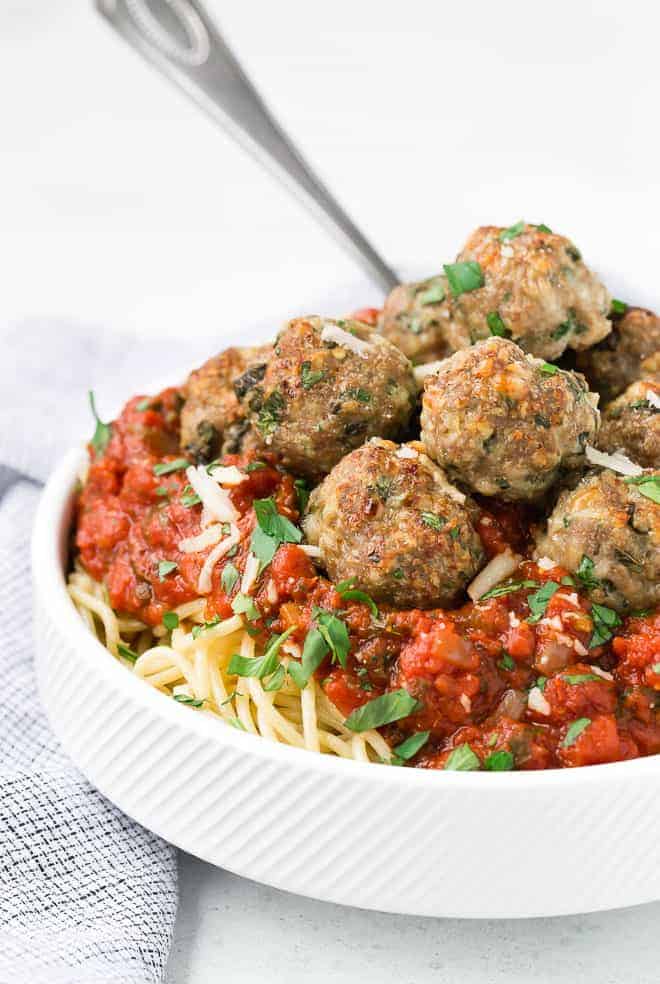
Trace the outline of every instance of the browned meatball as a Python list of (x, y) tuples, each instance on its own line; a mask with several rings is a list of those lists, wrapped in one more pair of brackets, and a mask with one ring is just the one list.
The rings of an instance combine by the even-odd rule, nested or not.
[(272, 345), (254, 347), (230, 348), (211, 358), (189, 376), (184, 389), (185, 401), (181, 415), (181, 448), (197, 461), (206, 462), (227, 453), (234, 453), (245, 448), (248, 426), (246, 409), (242, 401), (249, 390), (263, 378), (268, 360), (272, 354)]
[(649, 471), (642, 477), (653, 480), (648, 485), (636, 484), (609, 470), (588, 473), (574, 489), (562, 493), (548, 521), (547, 532), (540, 537), (537, 546), (537, 556), (550, 558), (573, 573), (587, 569), (591, 600), (624, 612), (655, 607), (660, 603), (660, 506), (650, 496), (657, 495), (660, 473)]
[(492, 333), (511, 338), (527, 352), (548, 360), (555, 360), (568, 348), (583, 349), (593, 345), (609, 334), (611, 327), (608, 317), (610, 297), (606, 289), (582, 261), (580, 253), (570, 241), (541, 227), (520, 224), (507, 230), (492, 226), (480, 227), (471, 236), (454, 264), (444, 268), (449, 277), (451, 293), (451, 315), (447, 330), (447, 340), (454, 350), (462, 349)]
[(378, 321), (379, 331), (402, 351), (416, 365), (442, 359), (452, 351), (447, 342), (447, 326), (450, 315), (448, 286), (445, 276), (436, 276), (421, 282), (397, 285), (387, 298)]
[(422, 439), (429, 455), (445, 469), (450, 477), (485, 495), (496, 495), (509, 500), (534, 500), (543, 495), (558, 478), (562, 470), (573, 468), (584, 462), (584, 444), (592, 442), (598, 426), (597, 395), (589, 393), (583, 376), (564, 371), (525, 354), (514, 342), (494, 337), (447, 358), (435, 374), (426, 377), (422, 406)]
[(577, 356), (577, 366), (586, 376), (592, 388), (599, 392), (606, 403), (620, 394), (633, 382), (644, 376), (654, 375), (660, 382), (660, 317), (646, 309), (631, 307), (626, 310), (622, 318), (615, 320), (612, 333), (602, 342)]
[(643, 467), (660, 468), (660, 383), (653, 380), (639, 380), (631, 385), (613, 402), (604, 410), (597, 445), (600, 449), (610, 453), (621, 449), (636, 463)]
[(474, 503), (448, 483), (442, 470), (425, 455), (420, 442), (399, 446), (391, 442), (375, 438), (341, 460), (311, 495), (304, 524), (307, 539), (320, 547), (324, 566), (334, 582), (355, 578), (355, 584), (378, 601), (406, 608), (452, 605), (484, 562), (483, 547), (473, 524), (478, 513)]
[(323, 477), (347, 453), (372, 436), (397, 437), (407, 428), (416, 403), (417, 389), (410, 362), (395, 346), (361, 322), (349, 320), (337, 321), (311, 316), (290, 321), (277, 338), (274, 353), (262, 383), (249, 397), (253, 426), (268, 448), (280, 455), (287, 468), (314, 481)]

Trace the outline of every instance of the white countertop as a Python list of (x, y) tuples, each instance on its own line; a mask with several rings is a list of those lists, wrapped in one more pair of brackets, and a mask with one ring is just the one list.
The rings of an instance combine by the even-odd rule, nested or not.
[[(659, 303), (658, 110), (658, 5), (647, 0), (556, 1), (548, 7), (515, 0), (472, 0), (470, 4), (336, 0), (331, 5), (282, 0), (275, 5), (216, 0), (209, 6), (285, 125), (387, 260), (429, 274), (453, 256), (472, 227), (483, 222), (508, 224), (524, 216), (572, 235), (590, 264), (608, 273), (608, 284), (627, 301)], [(239, 331), (273, 332), (287, 315), (334, 312), (378, 301), (381, 295), (288, 195), (109, 32), (83, 0), (4, 0), (0, 8), (0, 320), (40, 315), (84, 321), (100, 330), (208, 338), (210, 351)], [(591, 979), (599, 984), (654, 984), (658, 979), (656, 936), (660, 906), (559, 920), (470, 924), (374, 914), (303, 900), (241, 880), (184, 856), (181, 863), (183, 893), (167, 984), (226, 981), (572, 982)], [(543, 845), (525, 867), (543, 882)], [(334, 297), (334, 310), (322, 310), (325, 297)]]

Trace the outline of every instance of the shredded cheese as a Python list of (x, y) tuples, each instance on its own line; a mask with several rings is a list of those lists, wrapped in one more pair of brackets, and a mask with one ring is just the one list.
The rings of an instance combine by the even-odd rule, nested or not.
[(395, 456), (400, 459), (414, 459), (419, 457), (419, 453), (414, 449), (408, 446), (403, 445), (395, 452)]
[(372, 350), (372, 346), (368, 343), (335, 325), (325, 321), (323, 327), (321, 334), (321, 340), (333, 342), (351, 351), (362, 358), (367, 358)]
[(646, 398), (651, 407), (655, 409), (660, 409), (660, 397), (651, 389), (647, 389), (646, 394)]
[(223, 537), (223, 528), (222, 524), (215, 523), (209, 526), (198, 535), (181, 540), (178, 544), (178, 549), (184, 553), (195, 553), (215, 544)]
[(240, 471), (235, 465), (227, 466), (216, 465), (210, 468), (210, 477), (219, 484), (225, 486), (235, 486), (244, 482), (248, 479), (247, 475)]
[(530, 691), (528, 697), (528, 707), (532, 710), (544, 716), (549, 716), (551, 712), (551, 708), (539, 687), (533, 687)]
[(259, 571), (259, 559), (251, 550), (248, 555), (243, 576), (241, 583), (241, 594), (248, 594), (256, 582)]
[(321, 558), (322, 556), (321, 549), (317, 546), (309, 544), (299, 544), (299, 548), (305, 553), (309, 556), (313, 558)]
[(472, 600), (476, 601), (514, 572), (522, 561), (522, 557), (513, 553), (508, 547), (504, 552), (498, 554), (494, 557), (488, 563), (469, 585), (467, 589), (468, 594)]
[(203, 505), (203, 522), (206, 517), (218, 522), (234, 522), (238, 519), (239, 515), (228, 494), (224, 489), (220, 488), (216, 481), (208, 475), (205, 466), (190, 466), (186, 471), (186, 476), (190, 484), (199, 497)]
[(427, 377), (438, 372), (444, 363), (445, 360), (438, 360), (414, 367), (413, 372), (416, 381), (421, 385)]
[(240, 539), (240, 534), (238, 528), (233, 526), (229, 536), (210, 551), (205, 560), (199, 575), (197, 588), (200, 594), (207, 594), (211, 591), (212, 583), (212, 575), (215, 565), (219, 559), (231, 550), (233, 546), (238, 544)]
[(585, 452), (587, 459), (590, 463), (606, 468), (623, 475), (632, 477), (641, 475), (644, 471), (640, 466), (633, 462), (625, 455), (618, 451), (613, 454), (609, 454), (600, 451), (588, 444), (585, 446)]

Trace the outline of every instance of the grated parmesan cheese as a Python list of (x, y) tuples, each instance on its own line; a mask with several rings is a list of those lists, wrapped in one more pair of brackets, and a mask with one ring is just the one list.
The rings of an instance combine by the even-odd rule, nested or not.
[(257, 556), (250, 551), (248, 555), (243, 576), (241, 583), (241, 594), (248, 594), (256, 582), (259, 571), (259, 560)]
[(556, 566), (555, 562), (550, 558), (544, 556), (537, 561), (537, 566), (542, 570), (546, 571), (551, 569)]
[(660, 398), (653, 390), (649, 389), (646, 392), (646, 398), (650, 406), (656, 409), (660, 409)]
[(227, 492), (218, 486), (217, 482), (208, 475), (204, 466), (190, 466), (186, 471), (186, 476), (190, 484), (199, 497), (203, 505), (203, 517), (211, 518), (218, 522), (234, 522), (239, 518), (239, 514), (233, 504)]
[(321, 558), (322, 554), (321, 549), (317, 546), (309, 544), (299, 544), (300, 549), (312, 558)]
[(585, 452), (587, 459), (590, 463), (606, 468), (623, 475), (634, 477), (642, 474), (643, 470), (640, 466), (633, 462), (625, 455), (618, 451), (613, 454), (609, 454), (600, 451), (588, 444), (585, 446)]
[(459, 696), (459, 701), (463, 707), (466, 713), (470, 713), (472, 706), (471, 700), (468, 695), (464, 693)]
[(576, 653), (581, 656), (586, 656), (588, 653), (588, 649), (581, 643), (579, 639), (574, 638), (573, 643), (573, 647)]
[(323, 327), (321, 334), (321, 340), (333, 342), (351, 351), (362, 358), (367, 358), (372, 350), (372, 346), (368, 343), (335, 325), (325, 321)]
[(181, 540), (178, 544), (178, 549), (184, 553), (195, 553), (215, 544), (223, 537), (223, 529), (222, 524), (215, 523), (209, 526), (198, 535)]
[(236, 486), (246, 481), (249, 477), (242, 472), (235, 466), (225, 466), (217, 465), (210, 468), (210, 477), (220, 485), (232, 486)]
[(403, 445), (395, 453), (395, 457), (402, 459), (414, 459), (419, 457), (418, 452), (409, 446)]
[(530, 691), (528, 697), (528, 706), (531, 710), (544, 716), (549, 716), (551, 712), (551, 708), (539, 687), (533, 687)]
[(599, 676), (604, 679), (612, 682), (614, 678), (612, 673), (605, 671), (599, 667), (595, 665), (590, 665), (590, 669), (595, 675)]
[(522, 561), (522, 557), (513, 553), (508, 547), (504, 552), (496, 554), (468, 586), (467, 592), (472, 600), (476, 601), (515, 571)]
[(238, 544), (240, 539), (240, 534), (237, 526), (232, 526), (231, 532), (229, 536), (210, 551), (205, 560), (199, 575), (197, 587), (199, 594), (207, 594), (211, 591), (212, 583), (212, 575), (215, 565), (219, 559), (231, 550), (233, 546)]

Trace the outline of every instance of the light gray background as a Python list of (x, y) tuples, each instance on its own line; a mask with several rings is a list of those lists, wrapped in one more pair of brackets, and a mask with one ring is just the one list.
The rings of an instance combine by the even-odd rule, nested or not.
[[(660, 303), (658, 232), (659, 96), (658, 5), (650, 0), (532, 3), (527, 0), (405, 0), (335, 0), (329, 5), (300, 0), (208, 0), (232, 43), (278, 115), (359, 223), (393, 264), (430, 274), (454, 255), (473, 226), (486, 222), (542, 221), (572, 237), (620, 297), (651, 305)], [(271, 334), (285, 317), (315, 310), (330, 313), (381, 300), (381, 295), (297, 205), (188, 103), (111, 36), (85, 0), (3, 0), (0, 4), (0, 217), (0, 321), (38, 315), (77, 319), (100, 331), (133, 330), (147, 335), (208, 338), (209, 353), (231, 338)], [(600, 984), (655, 984), (659, 977), (656, 940), (660, 906), (591, 916), (517, 923), (432, 921), (367, 913), (304, 900), (257, 886), (184, 856), (181, 860), (182, 902), (167, 984), (204, 984), (221, 980), (284, 982), (459, 982), (463, 984), (596, 981)], [(534, 858), (517, 859), (521, 878), (535, 878), (543, 891), (543, 842)], [(336, 298), (331, 311), (322, 308), (326, 296)]]

